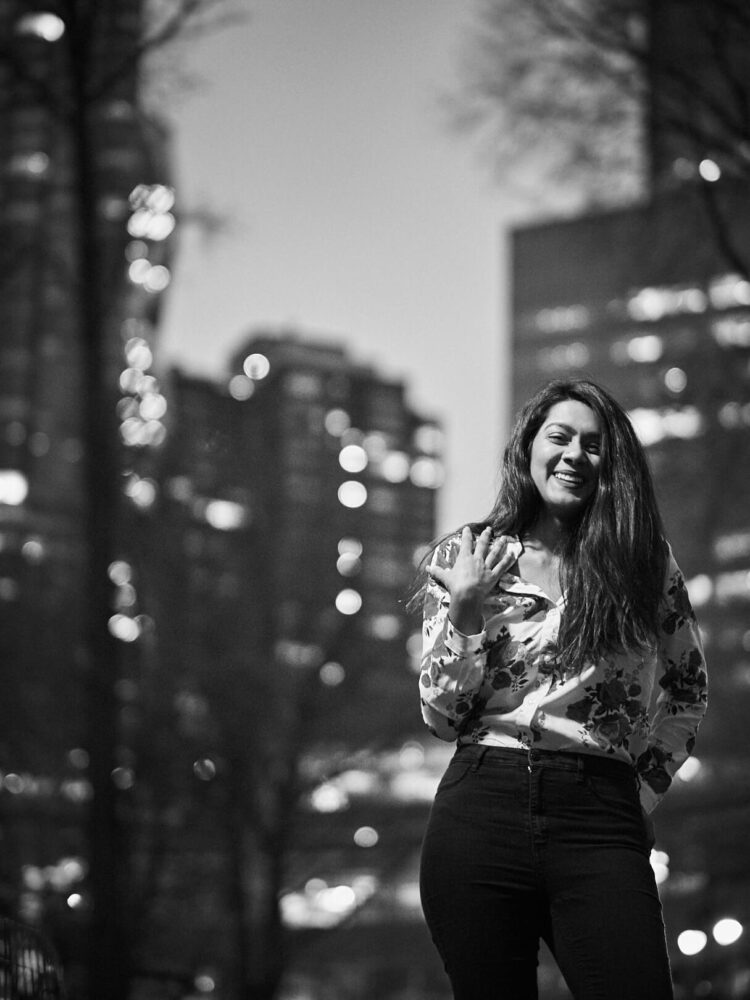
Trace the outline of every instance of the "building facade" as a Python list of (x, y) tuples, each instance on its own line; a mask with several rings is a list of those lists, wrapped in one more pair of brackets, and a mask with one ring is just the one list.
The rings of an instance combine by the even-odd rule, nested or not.
[[(608, 387), (627, 410), (650, 461), (668, 537), (684, 573), (705, 639), (710, 678), (710, 709), (699, 733), (696, 758), (684, 767), (656, 815), (658, 868), (676, 980), (681, 996), (692, 996), (698, 982), (712, 982), (719, 996), (742, 997), (750, 971), (747, 933), (729, 945), (720, 940), (723, 927), (750, 927), (750, 879), (744, 842), (750, 822), (749, 754), (742, 721), (750, 707), (750, 518), (750, 284), (746, 275), (729, 272), (717, 246), (702, 197), (687, 188), (635, 208), (526, 227), (513, 233), (513, 297), (514, 405), (516, 409), (550, 378), (572, 374), (590, 377)], [(736, 218), (739, 208), (728, 193), (724, 209)], [(740, 250), (750, 252), (750, 229), (745, 228)]]

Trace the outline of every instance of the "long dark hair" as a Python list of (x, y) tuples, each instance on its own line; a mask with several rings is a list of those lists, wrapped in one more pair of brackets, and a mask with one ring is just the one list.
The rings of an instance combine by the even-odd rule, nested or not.
[(497, 498), (486, 520), (473, 527), (491, 526), (494, 534), (526, 535), (533, 527), (542, 511), (542, 501), (530, 474), (531, 445), (553, 404), (571, 399), (587, 405), (599, 417), (601, 440), (597, 487), (585, 509), (565, 534), (561, 556), (561, 585), (567, 597), (558, 639), (558, 662), (563, 673), (577, 673), (587, 663), (606, 655), (651, 644), (657, 634), (659, 605), (666, 567), (667, 550), (649, 466), (627, 414), (608, 391), (590, 380), (573, 378), (553, 380), (536, 393), (519, 412), (504, 454)]

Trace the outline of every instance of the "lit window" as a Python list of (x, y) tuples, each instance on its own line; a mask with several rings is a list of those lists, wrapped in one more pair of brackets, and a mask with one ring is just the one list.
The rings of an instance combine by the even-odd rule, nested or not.
[(626, 352), (629, 359), (637, 363), (648, 363), (657, 361), (662, 355), (663, 351), (663, 342), (662, 338), (656, 335), (644, 335), (646, 336), (635, 337), (626, 343)]
[(584, 328), (590, 324), (590, 314), (588, 309), (581, 305), (571, 305), (543, 309), (536, 313), (535, 324), (540, 331), (547, 333), (559, 333), (571, 330)]
[(674, 315), (684, 313), (700, 313), (706, 310), (708, 300), (706, 295), (701, 289), (694, 287), (664, 287), (662, 288), (643, 288), (629, 298), (627, 304), (628, 314), (634, 319), (640, 321), (656, 321), (667, 315)]
[(16, 24), (16, 32), (21, 35), (32, 35), (49, 42), (54, 42), (60, 39), (65, 31), (65, 24), (59, 16), (50, 12), (41, 11), (22, 15)]
[(339, 540), (338, 545), (338, 551), (340, 555), (351, 554), (357, 557), (362, 554), (363, 548), (361, 541), (351, 537), (344, 537)]
[(704, 429), (704, 421), (699, 409), (689, 406), (680, 408), (659, 410), (644, 408), (637, 408), (629, 412), (629, 417), (642, 444), (647, 447), (665, 439), (691, 439), (701, 434)]
[(40, 151), (31, 153), (20, 153), (12, 156), (8, 162), (7, 168), (9, 173), (14, 174), (27, 175), (33, 177), (41, 177), (48, 172), (50, 164), (49, 156), (45, 153)]
[(434, 424), (425, 424), (418, 427), (414, 433), (414, 442), (415, 446), (418, 451), (426, 454), (435, 455), (441, 451), (444, 441), (444, 436), (442, 430)]
[(167, 408), (167, 403), (165, 398), (159, 393), (149, 393), (142, 400), (139, 407), (139, 414), (143, 420), (147, 421), (152, 420), (159, 420), (166, 414)]
[(247, 520), (247, 513), (244, 506), (233, 501), (221, 500), (211, 500), (205, 505), (204, 516), (210, 526), (218, 530), (229, 531), (238, 529), (244, 526)]
[(162, 265), (157, 265), (150, 268), (143, 282), (143, 286), (145, 290), (151, 293), (158, 293), (166, 289), (170, 283), (171, 279), (171, 274), (168, 268)]
[(253, 395), (255, 388), (254, 382), (245, 375), (235, 375), (230, 380), (228, 384), (228, 390), (230, 394), (235, 400), (244, 401), (248, 399)]
[(683, 392), (687, 385), (687, 376), (684, 370), (678, 367), (673, 367), (668, 369), (664, 376), (664, 382), (667, 389), (671, 392), (677, 394)]
[(0, 470), (0, 504), (5, 504), (11, 506), (19, 506), (23, 504), (28, 494), (28, 482), (25, 476), (21, 472), (14, 470)]
[(342, 409), (338, 409), (329, 410), (324, 419), (324, 425), (327, 432), (333, 436), (341, 436), (350, 426), (350, 416)]
[(362, 445), (370, 458), (378, 461), (382, 459), (387, 452), (387, 442), (386, 437), (382, 434), (377, 432), (373, 432), (366, 435), (362, 441)]
[(432, 458), (422, 456), (414, 461), (410, 470), (410, 479), (416, 486), (431, 489), (437, 489), (442, 485), (444, 477), (442, 464), (438, 461)]
[(361, 570), (361, 564), (359, 558), (356, 554), (350, 552), (341, 554), (338, 558), (336, 565), (338, 573), (343, 576), (354, 576)]
[(401, 622), (397, 615), (391, 614), (374, 615), (367, 624), (368, 632), (375, 638), (384, 641), (390, 641), (395, 639), (399, 636), (401, 629)]
[(661, 884), (666, 881), (669, 876), (669, 855), (662, 851), (652, 849), (649, 858), (657, 884)]
[(736, 315), (724, 317), (711, 323), (711, 333), (718, 344), (723, 347), (750, 347), (750, 318), (746, 315)]
[(405, 481), (409, 477), (410, 465), (409, 457), (404, 452), (396, 451), (392, 451), (386, 455), (382, 462), (380, 471), (384, 479), (392, 483), (397, 483)]
[(712, 934), (716, 943), (722, 946), (727, 946), (733, 944), (740, 938), (743, 933), (744, 928), (740, 921), (730, 917), (725, 917), (716, 922), (712, 929)]
[(710, 183), (717, 182), (721, 176), (721, 170), (718, 164), (710, 158), (706, 158), (700, 161), (698, 168), (700, 176), (706, 181)]
[(341, 484), (338, 490), (338, 498), (340, 503), (346, 507), (355, 509), (364, 505), (367, 499), (367, 490), (363, 483), (353, 480), (349, 480)]
[(716, 538), (713, 543), (713, 550), (714, 554), (719, 561), (726, 562), (734, 559), (746, 557), (750, 555), (750, 530), (743, 530), (721, 535)]
[(328, 687), (335, 687), (341, 684), (345, 679), (345, 671), (341, 664), (332, 661), (328, 661), (320, 668), (319, 675), (321, 683)]
[(358, 592), (350, 588), (345, 588), (337, 594), (335, 601), (336, 608), (341, 614), (348, 615), (356, 614), (362, 608), (362, 597)]
[(368, 455), (364, 448), (356, 444), (344, 445), (339, 454), (339, 465), (346, 471), (352, 473), (357, 473), (363, 471), (366, 467), (368, 463)]
[(357, 829), (353, 836), (354, 843), (358, 846), (365, 848), (373, 847), (379, 842), (379, 836), (377, 832), (373, 827), (368, 826), (364, 826)]
[(256, 381), (264, 379), (270, 373), (270, 362), (265, 355), (258, 353), (253, 353), (247, 357), (243, 363), (243, 369), (247, 377)]
[(715, 594), (717, 603), (724, 604), (734, 600), (750, 600), (750, 573), (746, 570), (739, 571), (720, 573), (715, 577)]
[(138, 638), (140, 634), (140, 628), (137, 622), (133, 619), (123, 614), (115, 614), (109, 620), (108, 624), (110, 633), (116, 638), (124, 642), (129, 643), (135, 642)]
[(742, 278), (735, 274), (731, 274), (718, 277), (712, 280), (709, 287), (709, 296), (714, 309), (724, 309), (742, 305), (750, 305), (750, 281)]
[(690, 596), (691, 602), (694, 607), (701, 607), (710, 601), (713, 591), (713, 584), (710, 577), (705, 574), (698, 574), (686, 582), (687, 589)]
[(701, 773), (703, 769), (702, 763), (696, 756), (690, 756), (681, 766), (676, 775), (683, 783), (688, 783), (696, 779)]
[(689, 929), (680, 933), (677, 939), (677, 944), (681, 953), (687, 956), (692, 956), (698, 954), (705, 948), (707, 941), (707, 936), (703, 931), (694, 929)]

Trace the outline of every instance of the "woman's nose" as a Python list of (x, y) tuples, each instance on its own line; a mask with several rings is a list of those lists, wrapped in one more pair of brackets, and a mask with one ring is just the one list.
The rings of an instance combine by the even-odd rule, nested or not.
[(580, 461), (584, 458), (585, 454), (580, 442), (577, 438), (573, 438), (569, 442), (564, 452), (563, 458), (571, 462), (576, 462)]

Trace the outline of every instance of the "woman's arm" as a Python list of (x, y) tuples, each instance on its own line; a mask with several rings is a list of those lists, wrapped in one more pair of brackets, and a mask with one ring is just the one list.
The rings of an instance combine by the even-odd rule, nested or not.
[(670, 550), (665, 584), (660, 612), (660, 629), (658, 639), (656, 683), (661, 687), (651, 723), (647, 748), (636, 763), (641, 785), (641, 801), (645, 811), (650, 813), (666, 792), (676, 772), (692, 752), (698, 727), (706, 711), (707, 697), (707, 679), (702, 640), (681, 572)]
[(457, 738), (461, 724), (473, 708), (483, 680), (486, 661), (484, 622), (482, 611), (485, 598), (515, 558), (507, 549), (507, 538), (502, 536), (493, 542), (490, 529), (484, 530), (474, 545), (471, 530), (467, 527), (437, 548), (429, 566), (423, 612), (423, 648), (420, 677), (421, 702), (423, 719), (433, 733), (443, 740), (452, 741)]

